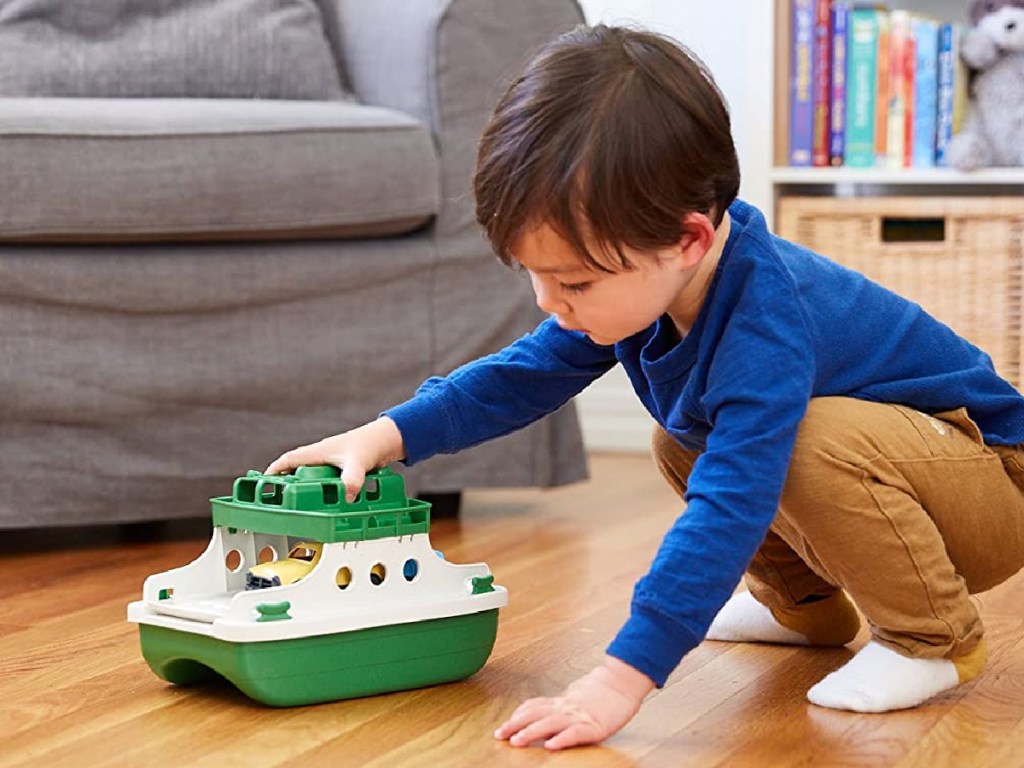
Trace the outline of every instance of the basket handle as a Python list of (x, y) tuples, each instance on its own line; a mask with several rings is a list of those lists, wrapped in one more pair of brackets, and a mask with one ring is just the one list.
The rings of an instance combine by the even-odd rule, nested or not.
[(945, 217), (929, 217), (881, 216), (880, 238), (882, 243), (945, 243), (947, 236), (947, 223)]

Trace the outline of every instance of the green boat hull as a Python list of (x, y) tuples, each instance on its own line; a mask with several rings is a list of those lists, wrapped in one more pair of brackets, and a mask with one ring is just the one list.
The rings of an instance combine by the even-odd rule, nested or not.
[(320, 636), (261, 642), (229, 642), (203, 635), (140, 623), (141, 650), (148, 664), (159, 677), (174, 684), (191, 685), (222, 676), (254, 700), (272, 706), (298, 706), (416, 688), (464, 679), (478, 671), (491, 653), (497, 632), (498, 608), (471, 614)]

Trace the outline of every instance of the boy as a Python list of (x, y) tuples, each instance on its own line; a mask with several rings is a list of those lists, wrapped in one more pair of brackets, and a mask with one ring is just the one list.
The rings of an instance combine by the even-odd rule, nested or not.
[[(811, 688), (807, 697), (820, 707), (877, 712), (910, 707), (978, 675), (985, 662), (983, 627), (969, 596), (1004, 581), (1024, 564), (1024, 399), (995, 373), (988, 356), (906, 301), (820, 256), (770, 235), (759, 212), (736, 199), (739, 176), (726, 107), (707, 70), (672, 42), (652, 34), (600, 26), (577, 29), (545, 47), (502, 97), (481, 140), (475, 182), (478, 218), (501, 260), (526, 272), (548, 320), (503, 351), (426, 382), (412, 399), (360, 428), (284, 454), (267, 472), (323, 462), (339, 465), (351, 497), (369, 468), (400, 460), (411, 463), (508, 433), (558, 408), (618, 362), (624, 366), (641, 400), (658, 423), (652, 448), (660, 469), (688, 506), (663, 539), (648, 574), (636, 584), (630, 618), (609, 646), (604, 662), (558, 696), (526, 701), (494, 734), (518, 747), (542, 738), (550, 749), (600, 741), (629, 722), (643, 700), (703, 638), (835, 646), (852, 641), (861, 623), (851, 599), (871, 624), (872, 641), (847, 664)], [(745, 570), (749, 592), (732, 593)]]

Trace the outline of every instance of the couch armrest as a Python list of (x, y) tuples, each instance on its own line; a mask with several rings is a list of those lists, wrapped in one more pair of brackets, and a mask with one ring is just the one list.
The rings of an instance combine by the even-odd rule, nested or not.
[(493, 107), (508, 82), (526, 62), (533, 49), (584, 20), (576, 0), (372, 0), (321, 0), (332, 39), (336, 41), (348, 84), (364, 103), (393, 108), (414, 116), (432, 128), (442, 160), (442, 196), (447, 201), (467, 198), (441, 214), (438, 223), (439, 234), (463, 232), (474, 224), (469, 189), (479, 136)]

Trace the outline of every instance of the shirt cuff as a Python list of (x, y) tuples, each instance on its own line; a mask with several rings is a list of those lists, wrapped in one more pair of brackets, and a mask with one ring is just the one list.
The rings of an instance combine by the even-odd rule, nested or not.
[(405, 456), (402, 463), (408, 467), (445, 450), (444, 438), (447, 433), (447, 426), (443, 406), (428, 394), (419, 394), (407, 401), (384, 411), (381, 415), (386, 416), (395, 422), (402, 437)]
[(607, 649), (607, 653), (628, 664), (648, 676), (661, 688), (670, 674), (680, 662), (683, 656), (699, 644), (700, 639), (692, 636), (681, 627), (656, 613), (633, 606), (633, 613)]

